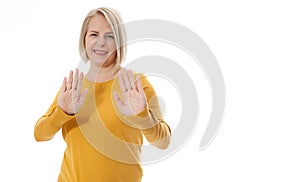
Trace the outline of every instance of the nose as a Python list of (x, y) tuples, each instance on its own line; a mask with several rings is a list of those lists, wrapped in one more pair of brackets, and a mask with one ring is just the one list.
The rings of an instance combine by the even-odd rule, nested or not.
[(105, 36), (98, 36), (97, 40), (97, 44), (102, 45), (100, 46), (105, 46), (106, 45), (106, 41), (104, 37)]

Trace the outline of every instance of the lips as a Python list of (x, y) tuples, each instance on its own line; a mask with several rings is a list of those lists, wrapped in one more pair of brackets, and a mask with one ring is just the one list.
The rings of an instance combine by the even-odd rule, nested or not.
[(93, 50), (93, 51), (96, 55), (100, 55), (103, 56), (107, 54), (108, 52), (109, 51), (101, 50)]

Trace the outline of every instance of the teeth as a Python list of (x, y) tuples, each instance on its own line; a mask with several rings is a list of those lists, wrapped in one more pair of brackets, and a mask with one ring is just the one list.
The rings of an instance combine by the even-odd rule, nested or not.
[(106, 51), (102, 51), (94, 50), (95, 53), (100, 54), (106, 54), (108, 52)]

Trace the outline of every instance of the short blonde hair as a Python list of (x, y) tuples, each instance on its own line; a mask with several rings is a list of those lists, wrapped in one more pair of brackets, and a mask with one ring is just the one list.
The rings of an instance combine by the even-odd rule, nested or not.
[(126, 33), (124, 25), (120, 14), (117, 10), (111, 8), (103, 7), (99, 7), (101, 8), (94, 9), (89, 12), (83, 22), (80, 35), (79, 46), (79, 50), (81, 58), (86, 62), (89, 60), (88, 56), (86, 52), (85, 42), (85, 38), (88, 30), (88, 26), (91, 19), (92, 18), (97, 15), (102, 15), (105, 17), (109, 24), (113, 32), (115, 39), (117, 56), (116, 57), (114, 69), (117, 72), (120, 67), (121, 63), (124, 61), (126, 54)]

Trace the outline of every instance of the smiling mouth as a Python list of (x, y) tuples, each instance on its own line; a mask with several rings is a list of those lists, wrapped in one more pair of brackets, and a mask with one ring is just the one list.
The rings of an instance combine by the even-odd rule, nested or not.
[(93, 51), (96, 55), (100, 55), (103, 56), (107, 54), (108, 52), (109, 51), (97, 50), (93, 50)]

